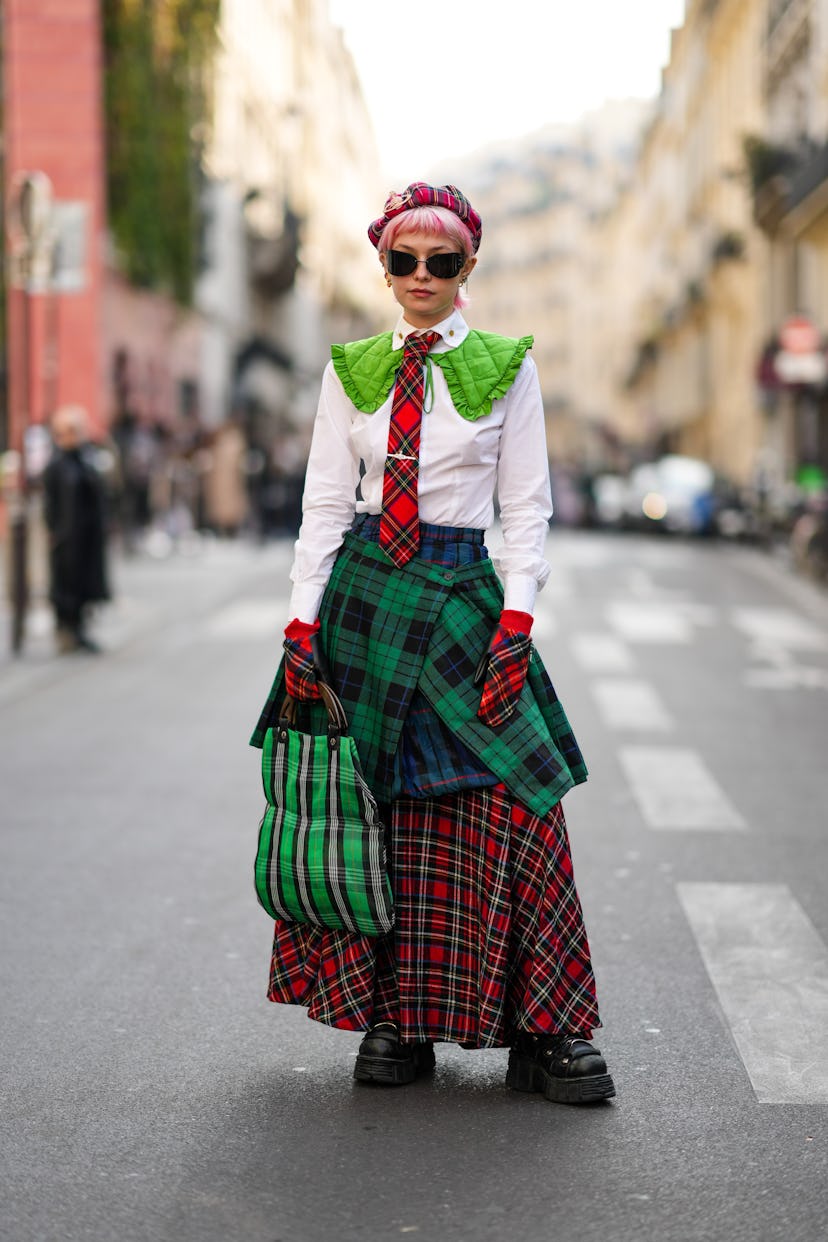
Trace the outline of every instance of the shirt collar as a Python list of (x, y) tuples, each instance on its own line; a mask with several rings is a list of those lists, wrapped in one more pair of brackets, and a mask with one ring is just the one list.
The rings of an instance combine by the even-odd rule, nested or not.
[[(454, 310), (451, 314), (428, 330), (437, 332), (440, 338), (434, 345), (432, 352), (443, 352), (457, 347), (464, 341), (470, 330), (462, 315), (458, 310)], [(411, 326), (401, 313), (393, 332), (393, 345), (395, 349), (401, 348), (407, 336), (413, 333), (419, 333), (424, 330)]]

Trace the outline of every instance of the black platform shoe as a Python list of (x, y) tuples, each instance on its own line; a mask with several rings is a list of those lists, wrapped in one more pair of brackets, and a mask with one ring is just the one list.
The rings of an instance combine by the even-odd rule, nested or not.
[(378, 1023), (370, 1029), (360, 1044), (354, 1070), (354, 1078), (363, 1082), (374, 1082), (387, 1085), (403, 1085), (414, 1081), (419, 1074), (435, 1067), (434, 1045), (431, 1041), (409, 1044), (401, 1043), (398, 1028), (392, 1021)]
[(601, 1101), (615, 1096), (614, 1084), (600, 1051), (586, 1040), (576, 1036), (539, 1036), (520, 1034), (510, 1052), (506, 1083), (510, 1089), (527, 1092), (541, 1092), (550, 1101), (572, 1104), (580, 1104)]

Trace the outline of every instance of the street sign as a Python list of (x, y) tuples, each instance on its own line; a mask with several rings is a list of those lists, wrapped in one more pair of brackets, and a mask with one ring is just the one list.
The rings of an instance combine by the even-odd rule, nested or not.
[(779, 334), (780, 348), (774, 359), (775, 372), (783, 384), (822, 386), (828, 378), (828, 359), (822, 343), (822, 335), (817, 325), (809, 317), (802, 315), (792, 315), (784, 322)]
[(775, 355), (774, 367), (779, 380), (788, 385), (823, 385), (828, 377), (828, 361), (825, 354), (820, 352), (800, 353), (781, 351)]
[(819, 353), (821, 345), (821, 334), (816, 324), (806, 316), (796, 315), (788, 318), (784, 323), (780, 332), (780, 345), (783, 352), (788, 354), (803, 355)]

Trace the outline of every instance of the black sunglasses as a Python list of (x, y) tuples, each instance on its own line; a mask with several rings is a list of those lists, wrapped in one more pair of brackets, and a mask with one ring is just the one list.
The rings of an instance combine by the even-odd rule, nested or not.
[(437, 253), (424, 260), (418, 260), (413, 254), (390, 249), (386, 253), (386, 269), (391, 276), (409, 276), (415, 271), (419, 262), (424, 262), (430, 275), (439, 279), (452, 279), (459, 274), (466, 261), (464, 254), (454, 253)]

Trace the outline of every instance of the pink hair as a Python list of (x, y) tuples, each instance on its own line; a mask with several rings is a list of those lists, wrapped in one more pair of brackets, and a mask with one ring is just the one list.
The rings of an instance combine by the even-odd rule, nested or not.
[[(430, 236), (444, 238), (458, 246), (467, 259), (473, 254), (473, 238), (470, 231), (462, 220), (452, 212), (445, 208), (437, 206), (424, 205), (412, 208), (395, 217), (387, 224), (380, 237), (377, 246), (378, 252), (383, 252), (394, 247), (395, 242), (401, 234), (418, 232)], [(468, 304), (469, 300), (459, 289), (453, 303), (456, 309), (461, 309)]]

